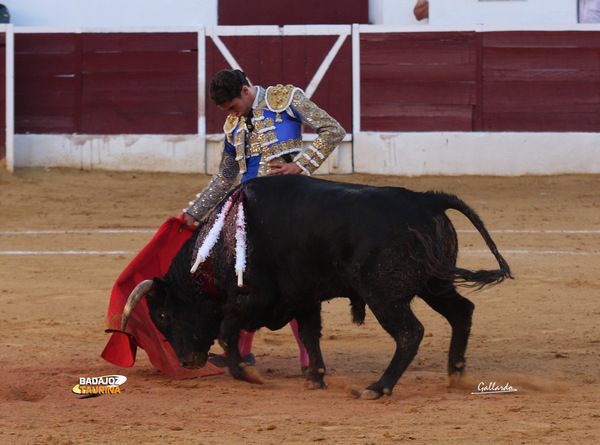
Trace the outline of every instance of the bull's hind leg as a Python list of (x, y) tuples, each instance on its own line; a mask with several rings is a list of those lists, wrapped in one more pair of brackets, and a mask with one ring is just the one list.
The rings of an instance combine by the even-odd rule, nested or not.
[(396, 343), (396, 350), (390, 363), (380, 380), (368, 386), (360, 397), (364, 399), (376, 399), (385, 394), (390, 396), (395, 385), (417, 353), (424, 331), (423, 326), (412, 312), (409, 301), (405, 300), (393, 305), (368, 305), (381, 325), (392, 337)]
[(449, 376), (463, 374), (466, 364), (465, 353), (470, 332), (474, 305), (471, 301), (465, 298), (458, 293), (452, 284), (442, 283), (437, 280), (432, 280), (424, 292), (418, 294), (429, 306), (447, 319), (452, 329), (452, 334), (449, 351), (448, 370)]

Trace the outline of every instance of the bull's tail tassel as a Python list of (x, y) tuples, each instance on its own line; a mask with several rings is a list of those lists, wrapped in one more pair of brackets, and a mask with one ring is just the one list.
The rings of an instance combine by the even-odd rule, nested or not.
[[(229, 197), (229, 198), (221, 210), (214, 224), (198, 250), (196, 259), (190, 271), (192, 273), (196, 272), (200, 264), (206, 260), (210, 254), (210, 252), (218, 240), (226, 219), (233, 205), (236, 198), (240, 197), (239, 192)], [(243, 286), (243, 274), (246, 268), (246, 234), (244, 208), (242, 199), (238, 199), (238, 205), (236, 219), (236, 257), (235, 268), (237, 276), (237, 282), (239, 287)]]

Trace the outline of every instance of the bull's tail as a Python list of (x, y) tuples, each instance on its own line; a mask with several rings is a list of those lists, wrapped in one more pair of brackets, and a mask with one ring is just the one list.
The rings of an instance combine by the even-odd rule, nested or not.
[(509, 265), (499, 252), (497, 247), (479, 216), (471, 207), (454, 195), (439, 193), (435, 194), (442, 211), (453, 209), (458, 211), (467, 217), (480, 234), (499, 264), (499, 269), (491, 270), (479, 270), (473, 271), (458, 267), (446, 256), (442, 250), (444, 236), (442, 232), (444, 227), (443, 220), (440, 216), (435, 218), (436, 226), (435, 240), (427, 239), (419, 232), (412, 230), (424, 245), (426, 254), (428, 270), (436, 277), (461, 285), (470, 287), (481, 288), (487, 285), (500, 283), (507, 278), (513, 279)]

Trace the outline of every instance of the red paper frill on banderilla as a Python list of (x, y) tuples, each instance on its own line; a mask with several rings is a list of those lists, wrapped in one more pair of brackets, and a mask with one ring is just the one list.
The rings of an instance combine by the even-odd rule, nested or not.
[(196, 370), (186, 369), (180, 366), (177, 357), (169, 343), (165, 341), (163, 336), (156, 328), (150, 318), (145, 297), (141, 300), (134, 310), (128, 322), (125, 334), (121, 330), (121, 316), (128, 297), (137, 284), (144, 280), (165, 276), (172, 260), (182, 246), (193, 234), (195, 226), (184, 226), (182, 215), (177, 218), (171, 217), (162, 225), (149, 243), (145, 246), (120, 275), (113, 288), (108, 308), (106, 332), (112, 334), (101, 355), (103, 359), (117, 366), (130, 367), (134, 365), (138, 346), (145, 350), (152, 364), (159, 370), (174, 380), (193, 378), (223, 373), (221, 369), (207, 362), (204, 367)]

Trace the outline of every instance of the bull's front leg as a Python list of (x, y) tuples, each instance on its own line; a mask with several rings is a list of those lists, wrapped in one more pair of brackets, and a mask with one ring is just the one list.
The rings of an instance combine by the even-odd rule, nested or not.
[(229, 371), (233, 377), (239, 380), (245, 380), (243, 366), (241, 366), (241, 355), (238, 348), (240, 333), (240, 329), (230, 322), (224, 320), (221, 326), (221, 335), (219, 341), (220, 345), (224, 349), (229, 367)]
[(228, 366), (230, 374), (236, 379), (246, 381), (250, 383), (263, 383), (262, 379), (254, 367), (248, 363), (244, 362), (239, 350), (239, 342), (242, 331), (238, 324), (226, 318), (222, 323), (221, 328), (221, 336), (219, 342), (225, 351), (227, 358)]
[(304, 386), (308, 389), (322, 389), (327, 387), (324, 381), (324, 377), (326, 370), (320, 347), (321, 329), (322, 329), (321, 320), (321, 307), (319, 305), (310, 311), (305, 313), (301, 316), (296, 317), (300, 338), (306, 349), (309, 357), (309, 363), (308, 376)]

